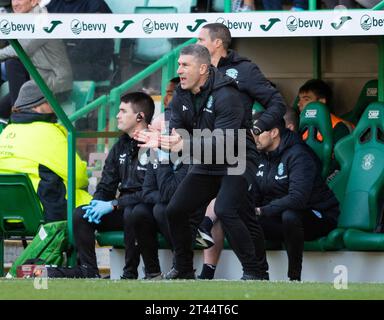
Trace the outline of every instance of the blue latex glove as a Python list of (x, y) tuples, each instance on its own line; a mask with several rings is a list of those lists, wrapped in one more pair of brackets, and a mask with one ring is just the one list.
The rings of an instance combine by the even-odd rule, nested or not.
[(88, 219), (89, 222), (93, 222), (94, 223), (99, 224), (101, 220), (101, 217), (113, 211), (113, 207), (110, 201), (92, 200), (89, 206), (85, 206), (84, 205), (83, 210), (87, 210), (83, 217)]

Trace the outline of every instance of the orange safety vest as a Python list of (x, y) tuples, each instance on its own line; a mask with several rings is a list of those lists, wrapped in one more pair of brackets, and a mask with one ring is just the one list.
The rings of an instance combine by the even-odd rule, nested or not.
[[(355, 127), (353, 124), (334, 115), (335, 114), (330, 113), (331, 122), (332, 126), (332, 129), (335, 128), (338, 123), (343, 122), (348, 128), (351, 133), (352, 131)], [(308, 129), (304, 131), (302, 135), (302, 139), (305, 140), (308, 138)], [(320, 132), (317, 132), (317, 137), (318, 141), (323, 141), (323, 138)]]

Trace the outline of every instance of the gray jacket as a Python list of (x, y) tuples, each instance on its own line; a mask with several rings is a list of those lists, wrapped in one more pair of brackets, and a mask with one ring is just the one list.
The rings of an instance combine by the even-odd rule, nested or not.
[[(62, 41), (58, 39), (19, 39), (20, 44), (30, 58), (32, 62), (43, 78), (46, 82), (49, 88), (55, 93), (65, 92), (72, 89), (72, 79), (73, 81), (71, 65), (66, 52), (66, 49)], [(8, 46), (0, 50), (0, 61), (1, 61), (18, 56), (12, 46), (8, 45)], [(43, 13), (43, 9), (37, 6), (29, 13)]]

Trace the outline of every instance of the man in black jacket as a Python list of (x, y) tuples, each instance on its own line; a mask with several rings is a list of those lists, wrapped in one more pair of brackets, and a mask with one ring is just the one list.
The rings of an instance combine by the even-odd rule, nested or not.
[[(267, 110), (258, 124), (258, 128), (261, 132), (265, 130), (269, 130), (276, 122), (283, 118), (286, 108), (285, 103), (281, 95), (275, 87), (265, 77), (257, 65), (251, 62), (248, 58), (242, 57), (235, 51), (230, 49), (231, 41), (231, 35), (229, 30), (223, 23), (211, 23), (203, 26), (199, 33), (198, 39), (197, 43), (206, 47), (211, 55), (211, 61), (213, 65), (217, 67), (219, 71), (234, 79), (237, 83), (241, 94), (241, 100), (245, 109), (246, 123), (246, 128), (252, 128), (252, 106), (255, 101), (259, 103)], [(199, 231), (211, 236), (211, 229), (216, 246), (204, 251), (204, 263), (202, 272), (198, 278), (207, 279), (212, 279), (214, 276), (214, 271), (219, 260), (223, 241), (221, 227), (214, 212), (209, 212), (204, 219)]]
[[(258, 170), (256, 176), (257, 182), (254, 186), (256, 201), (256, 214), (260, 219), (266, 239), (276, 241), (284, 241), (288, 257), (288, 276), (290, 280), (301, 280), (301, 274), (304, 240), (313, 240), (326, 235), (337, 226), (337, 221), (339, 213), (339, 204), (335, 196), (321, 177), (321, 162), (310, 148), (300, 138), (297, 134), (285, 128), (285, 124), (283, 120), (271, 129), (255, 136), (256, 145), (261, 154)], [(262, 117), (262, 113), (254, 115), (256, 121)]]
[[(250, 131), (245, 129), (246, 118), (240, 95), (235, 82), (231, 78), (224, 76), (214, 68), (210, 67), (211, 61), (208, 50), (203, 46), (195, 44), (183, 48), (180, 52), (178, 74), (181, 81), (171, 103), (172, 111), (170, 125), (172, 129), (171, 135), (158, 137), (153, 133), (143, 132), (136, 137), (145, 146), (154, 147), (160, 142), (162, 148), (177, 152), (191, 150), (193, 159), (191, 169), (176, 191), (166, 210), (171, 234), (175, 257), (174, 267), (166, 275), (166, 279), (194, 279), (192, 246), (193, 240), (192, 229), (197, 226), (190, 225), (190, 220), (201, 221), (204, 213), (197, 213), (197, 209), (209, 203), (212, 199), (216, 197), (215, 211), (222, 223), (224, 231), (232, 248), (242, 264), (243, 270), (243, 279), (268, 279), (268, 266), (266, 261), (263, 234), (252, 209), (252, 202), (247, 208), (242, 204), (247, 203), (247, 193), (256, 172), (257, 151)], [(210, 152), (205, 152), (207, 147), (212, 149), (211, 155), (217, 155), (224, 150), (233, 152), (239, 157), (233, 161), (229, 161), (228, 152), (225, 159), (216, 158), (206, 159)], [(194, 151), (200, 147), (203, 151), (202, 155)], [(205, 135), (199, 134), (204, 129)]]
[[(134, 92), (122, 96), (118, 116), (117, 114), (118, 128), (123, 134), (112, 148), (109, 153), (104, 166), (101, 179), (97, 186), (93, 199), (88, 206), (82, 206), (75, 209), (73, 220), (75, 245), (78, 251), (80, 266), (68, 271), (63, 275), (69, 277), (99, 277), (95, 249), (95, 231), (109, 231), (124, 230), (125, 254), (125, 264), (122, 279), (136, 279), (138, 275), (137, 268), (139, 264), (139, 252), (135, 242), (134, 228), (131, 219), (133, 209), (141, 200), (142, 186), (146, 170), (147, 160), (146, 153), (139, 157), (139, 148), (136, 141), (132, 137), (135, 130), (146, 129), (152, 119), (154, 111), (154, 103), (151, 97), (141, 92)], [(115, 198), (118, 190), (119, 197)]]

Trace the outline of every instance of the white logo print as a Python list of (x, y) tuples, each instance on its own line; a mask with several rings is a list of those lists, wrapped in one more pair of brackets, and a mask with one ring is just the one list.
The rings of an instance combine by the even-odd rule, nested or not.
[(282, 176), (279, 176), (275, 175), (275, 180), (280, 180), (285, 179), (289, 176), (286, 175)]
[(119, 156), (119, 160), (120, 164), (123, 164), (125, 162), (126, 158), (126, 154), (122, 154)]
[(226, 75), (234, 79), (236, 79), (238, 75), (238, 70), (237, 70), (233, 68), (226, 70)]
[(184, 105), (183, 104), (182, 109), (183, 113), (184, 111), (188, 111), (188, 108)]
[(362, 160), (362, 169), (367, 171), (371, 169), (372, 169), (373, 165), (374, 165), (375, 157), (373, 154), (368, 154), (364, 156)]
[(258, 177), (259, 176), (263, 177), (263, 171), (258, 171), (256, 175)]

